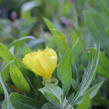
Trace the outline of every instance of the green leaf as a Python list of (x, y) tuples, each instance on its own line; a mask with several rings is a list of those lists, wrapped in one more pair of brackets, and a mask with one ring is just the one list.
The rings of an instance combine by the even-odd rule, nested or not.
[(13, 60), (14, 60), (14, 57), (10, 52), (6, 46), (1, 43), (0, 44), (0, 56), (3, 58), (4, 62), (8, 63)]
[(47, 85), (43, 88), (39, 89), (40, 92), (45, 96), (48, 101), (55, 105), (59, 106), (62, 102), (62, 97), (63, 93), (60, 87), (53, 85)]
[(24, 77), (22, 73), (17, 67), (16, 65), (11, 65), (10, 68), (10, 75), (13, 82), (16, 86), (18, 88), (21, 90), (26, 92), (30, 92), (30, 87), (27, 81)]
[(4, 92), (5, 98), (9, 97), (8, 96), (8, 92), (6, 88), (5, 84), (2, 78), (2, 75), (0, 73), (0, 81), (2, 88)]
[(66, 50), (64, 54), (65, 54), (63, 58), (62, 59), (61, 63), (60, 63), (58, 68), (57, 71), (58, 76), (61, 81), (61, 82), (63, 86), (64, 95), (66, 95), (68, 92), (71, 86), (72, 78), (71, 65), (71, 54), (72, 56), (71, 51), (70, 49), (68, 50)]
[(10, 64), (11, 64), (15, 61), (10, 61), (9, 63), (5, 65), (1, 71), (2, 78), (5, 83), (8, 81), (9, 77), (9, 70)]
[(40, 102), (38, 102), (38, 101), (28, 97), (15, 93), (13, 93), (10, 95), (10, 99), (13, 105), (14, 106), (19, 109), (21, 108), (22, 109), (39, 109), (40, 107)]
[(109, 66), (109, 60), (102, 51), (101, 53), (100, 51), (100, 59), (99, 64), (97, 70), (100, 75), (106, 78), (109, 78), (109, 68), (108, 70)]
[(53, 40), (55, 40), (55, 45), (57, 45), (57, 47), (58, 47), (60, 52), (62, 53), (60, 54), (64, 54), (65, 49), (68, 47), (66, 43), (66, 37), (64, 36), (65, 35), (60, 32), (60, 30), (59, 32), (56, 28), (48, 19), (44, 18), (44, 20), (49, 29), (53, 35), (54, 36)]
[(2, 109), (39, 109), (40, 107), (40, 103), (37, 101), (28, 97), (15, 93), (13, 93), (8, 97), (9, 98), (5, 100), (2, 106)]
[(45, 104), (40, 108), (43, 109), (57, 109), (59, 108), (55, 108), (57, 107), (52, 104), (48, 103), (47, 103)]
[(100, 53), (100, 46), (99, 44), (94, 57), (92, 60), (92, 61), (88, 67), (87, 71), (84, 73), (83, 78), (78, 91), (77, 92), (74, 98), (70, 101), (68, 101), (73, 103), (71, 104), (74, 104), (78, 102), (79, 98), (79, 97), (83, 96), (85, 92), (89, 87), (93, 81), (96, 75), (96, 71), (98, 64)]
[(3, 90), (5, 97), (5, 99), (7, 99), (9, 95), (8, 92), (7, 88), (6, 88), (5, 84), (8, 78), (8, 73), (6, 72), (10, 70), (8, 68), (10, 64), (11, 63), (12, 63), (12, 61), (5, 66), (5, 67), (1, 69), (0, 76), (0, 83), (2, 87), (1, 91), (2, 90)]
[(73, 41), (72, 46), (73, 44), (72, 49), (73, 55), (77, 55), (73, 58), (75, 59), (76, 58), (78, 58), (78, 57), (83, 50), (84, 46), (83, 48), (84, 45), (83, 38), (79, 36), (81, 36), (81, 32), (79, 31), (72, 30), (72, 35), (71, 33), (72, 37), (72, 43)]
[(34, 40), (36, 39), (32, 36), (25, 36), (27, 37), (23, 37), (18, 39), (14, 41), (10, 44), (8, 46), (9, 48), (13, 46), (19, 46), (25, 43), (26, 41), (30, 40)]
[[(23, 74), (26, 79), (28, 82), (33, 92), (34, 91), (36, 95), (37, 94), (38, 97), (40, 96), (40, 92), (38, 91), (39, 88), (43, 87), (41, 80), (34, 73), (23, 67), (20, 67), (20, 70)], [(34, 93), (33, 94), (34, 94)]]
[(80, 103), (76, 109), (89, 109), (89, 108), (91, 105), (90, 98), (86, 96), (85, 98), (84, 96), (84, 99), (81, 104)]
[(88, 65), (88, 71), (84, 73), (83, 78), (80, 89), (81, 94), (80, 95), (89, 87), (95, 77), (96, 73), (96, 71), (98, 64), (100, 52), (99, 48), (97, 52), (96, 50), (96, 54), (94, 58), (93, 60), (92, 58), (92, 61), (90, 65), (89, 67)]
[(97, 93), (102, 85), (104, 81), (103, 79), (103, 81), (95, 85), (87, 90), (87, 91), (83, 94), (90, 97), (91, 100)]

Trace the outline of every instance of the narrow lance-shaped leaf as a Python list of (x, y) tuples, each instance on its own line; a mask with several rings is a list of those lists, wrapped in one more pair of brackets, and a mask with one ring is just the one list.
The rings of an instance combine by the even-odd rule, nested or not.
[(70, 50), (66, 50), (65, 54), (57, 70), (57, 72), (58, 76), (61, 81), (63, 88), (64, 94), (65, 96), (68, 92), (71, 86), (72, 76), (71, 68), (71, 64), (72, 58), (71, 60), (72, 55), (71, 54), (71, 50), (69, 49)]
[(4, 92), (4, 93), (6, 100), (8, 96), (8, 92), (6, 88), (6, 87), (2, 78), (2, 75), (0, 73), (0, 82)]
[(97, 50), (93, 60), (92, 61), (90, 65), (89, 67), (88, 65), (88, 69), (87, 72), (84, 73), (82, 81), (80, 85), (80, 87), (74, 98), (73, 97), (72, 101), (69, 102), (72, 102), (72, 104), (76, 104), (74, 103), (78, 102), (78, 98), (82, 96), (83, 96), (84, 93), (89, 87), (93, 81), (95, 77), (96, 73), (96, 71), (99, 59), (100, 51), (100, 45), (98, 45), (98, 50)]
[(18, 39), (14, 41), (10, 44), (8, 46), (9, 48), (13, 46), (19, 46), (25, 43), (26, 41), (30, 40), (34, 40), (36, 39), (32, 36), (25, 36), (27, 37), (23, 37)]
[(16, 86), (18, 88), (21, 90), (26, 92), (30, 92), (30, 87), (27, 81), (24, 77), (22, 73), (17, 67), (17, 66), (12, 64), (10, 67), (10, 75), (13, 82)]
[(8, 73), (9, 69), (9, 65), (13, 63), (13, 61), (10, 62), (1, 69), (0, 76), (0, 83), (4, 92), (5, 97), (7, 100), (9, 93), (8, 95), (8, 91), (5, 85), (6, 81), (7, 82), (9, 75)]
[(85, 92), (84, 95), (91, 97), (89, 98), (91, 99), (95, 96), (101, 87), (104, 81), (103, 79), (102, 81), (92, 87)]
[(65, 34), (63, 34), (59, 31), (57, 29), (48, 19), (44, 18), (44, 20), (49, 29), (55, 38), (54, 38), (56, 42), (55, 43), (57, 46), (58, 44), (59, 51), (62, 53), (60, 54), (64, 54), (65, 49), (69, 47), (68, 46), (66, 43), (66, 39), (64, 35)]
[(8, 63), (13, 60), (14, 60), (14, 57), (10, 52), (6, 46), (1, 43), (0, 44), (0, 56), (3, 58), (4, 62)]
[(4, 92), (5, 98), (5, 99), (2, 105), (2, 109), (15, 109), (12, 105), (10, 101), (9, 100), (9, 94), (4, 82), (2, 78), (2, 75), (0, 73), (0, 82), (2, 86)]
[(35, 100), (30, 98), (17, 93), (11, 93), (9, 97), (7, 98), (9, 99), (5, 99), (2, 106), (2, 109), (40, 109), (41, 104), (39, 103), (41, 102), (35, 101)]
[(9, 63), (5, 65), (1, 71), (1, 75), (4, 82), (5, 83), (8, 81), (9, 77), (9, 72), (10, 64), (11, 64), (15, 61), (10, 61)]
[(102, 76), (106, 78), (109, 78), (109, 68), (108, 70), (109, 66), (109, 61), (108, 56), (107, 58), (103, 52), (100, 52), (100, 60), (98, 65), (97, 72)]

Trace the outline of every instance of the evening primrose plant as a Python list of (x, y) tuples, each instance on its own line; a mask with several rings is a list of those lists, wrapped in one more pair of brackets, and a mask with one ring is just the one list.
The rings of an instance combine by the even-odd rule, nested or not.
[[(56, 28), (48, 19), (44, 18), (44, 20), (49, 29), (52, 34), (51, 38), (44, 40), (37, 39), (31, 36), (28, 36), (17, 40), (7, 46), (1, 43), (0, 44), (0, 55), (2, 59), (3, 63), (1, 63), (0, 86), (0, 94), (4, 96), (1, 101), (3, 101), (1, 108), (4, 109), (89, 109), (91, 106), (91, 100), (97, 93), (104, 82), (104, 78), (96, 78), (97, 82), (94, 80), (96, 76), (96, 70), (99, 60), (100, 48), (100, 44), (96, 44), (96, 47), (88, 48), (84, 48), (84, 43), (78, 35), (78, 32), (74, 30), (72, 32), (74, 36), (71, 36), (70, 42), (66, 37), (66, 36), (56, 29)], [(29, 45), (30, 40), (38, 42), (31, 46)], [(79, 64), (83, 59), (86, 63)], [(19, 49), (20, 51), (20, 55), (18, 55)], [(38, 47), (35, 49), (36, 45)], [(88, 67), (87, 65), (88, 62)]]
[(48, 79), (52, 77), (52, 74), (55, 69), (57, 65), (57, 55), (56, 53), (53, 49), (47, 48), (44, 50), (40, 50), (36, 52), (32, 52), (26, 55), (23, 59), (23, 63), (32, 71), (37, 75), (38, 75), (40, 76), (44, 78), (42, 79)]

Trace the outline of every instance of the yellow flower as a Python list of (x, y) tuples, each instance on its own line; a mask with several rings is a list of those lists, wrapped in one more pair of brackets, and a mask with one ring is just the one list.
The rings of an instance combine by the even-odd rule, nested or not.
[(23, 62), (27, 67), (28, 68), (36, 74), (43, 77), (45, 79), (47, 79), (51, 77), (53, 72), (55, 69), (57, 65), (57, 56), (56, 52), (52, 49), (51, 48), (47, 48), (44, 50), (39, 50), (36, 52), (32, 52), (24, 56), (26, 57), (23, 58)]

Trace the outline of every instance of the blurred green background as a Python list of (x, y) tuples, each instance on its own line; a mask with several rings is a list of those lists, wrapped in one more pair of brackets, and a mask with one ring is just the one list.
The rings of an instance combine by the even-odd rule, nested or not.
[(98, 41), (96, 42), (101, 41), (101, 48), (107, 51), (109, 50), (109, 42), (108, 44), (109, 38), (109, 20), (108, 22), (109, 14), (109, 8), (108, 10), (109, 1), (107, 0), (97, 0), (0, 0), (0, 41), (4, 43), (7, 43), (18, 38), (25, 36), (34, 36), (38, 38), (41, 37), (45, 37), (45, 38), (49, 37), (49, 35), (48, 30), (43, 21), (43, 17), (45, 17), (51, 20), (57, 27), (61, 32), (65, 33), (68, 38), (72, 33), (72, 29), (82, 33), (86, 40), (86, 45), (91, 45), (89, 44), (93, 42), (93, 40)]
[(7, 43), (11, 41), (20, 37), (31, 35), (35, 36), (36, 37), (44, 37), (43, 34), (47, 37), (50, 36), (47, 34), (48, 32), (47, 28), (45, 26), (42, 18), (45, 17), (51, 20), (58, 28), (60, 30), (65, 33), (69, 35), (68, 31), (72, 31), (72, 29), (79, 29), (80, 22), (82, 11), (85, 7), (85, 5), (87, 1), (85, 0), (82, 2), (78, 0), (74, 1), (76, 0), (0, 0), (0, 40), (5, 43)]

